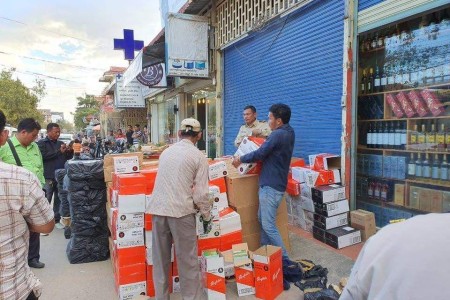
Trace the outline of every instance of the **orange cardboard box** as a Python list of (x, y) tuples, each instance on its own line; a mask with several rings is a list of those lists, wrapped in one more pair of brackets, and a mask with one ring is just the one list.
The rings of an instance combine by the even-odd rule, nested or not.
[(220, 190), (220, 193), (225, 193), (227, 191), (226, 186), (226, 182), (224, 177), (220, 177), (222, 178), (219, 178), (212, 180), (209, 181), (209, 185), (212, 186), (218, 186)]
[(290, 167), (304, 167), (306, 166), (305, 162), (303, 158), (292, 157), (291, 160)]
[(197, 243), (198, 245), (198, 256), (201, 256), (203, 250), (212, 249), (219, 249), (220, 247), (220, 241), (221, 241), (220, 237), (214, 237), (212, 238), (198, 239)]
[[(248, 247), (246, 243), (242, 243), (233, 245), (232, 249), (233, 257), (233, 261), (235, 268), (235, 276), (237, 287), (238, 295), (243, 296), (255, 294), (255, 287), (254, 272), (251, 260), (248, 256), (249, 254)], [(243, 253), (247, 253), (244, 257)]]
[(152, 229), (152, 215), (150, 214), (145, 213), (144, 216), (144, 227), (145, 231), (151, 231)]
[(129, 284), (134, 283), (141, 282), (146, 280), (146, 268), (145, 261), (144, 263), (134, 264), (135, 265), (130, 265), (119, 267), (116, 264), (115, 272), (116, 280), (116, 284), (119, 285)]
[(327, 170), (340, 169), (341, 167), (341, 158), (339, 155), (326, 153), (319, 153), (321, 154), (309, 155), (309, 163), (311, 167), (311, 169), (319, 171), (322, 170)]
[(282, 253), (282, 248), (270, 245), (266, 245), (256, 250), (253, 254), (255, 281), (256, 297), (261, 299), (272, 300), (282, 293), (283, 289)]
[(141, 170), (141, 174), (146, 177), (146, 179), (145, 183), (147, 187), (147, 191), (146, 194), (151, 194), (153, 191), (157, 174), (158, 169), (157, 167), (152, 169)]
[(112, 255), (114, 256), (114, 259), (116, 263), (116, 266), (120, 268), (121, 267), (143, 263), (145, 263), (146, 259), (146, 251), (145, 246), (139, 246), (135, 247), (125, 248), (118, 249), (117, 246), (114, 246)]
[(117, 189), (117, 190), (121, 187), (131, 185), (145, 185), (146, 183), (146, 177), (140, 173), (122, 174), (113, 173), (113, 189)]
[(241, 230), (233, 232), (223, 235), (220, 236), (220, 245), (219, 250), (222, 251), (230, 250), (234, 244), (238, 244), (242, 243), (243, 236)]
[(300, 183), (299, 183), (291, 178), (289, 178), (287, 184), (286, 191), (289, 195), (296, 196), (300, 195), (301, 190), (300, 187)]
[(118, 191), (118, 195), (129, 195), (146, 194), (147, 190), (147, 188), (145, 184), (135, 184), (137, 185), (120, 186), (117, 191)]
[[(147, 277), (146, 281), (147, 291), (147, 296), (151, 297), (155, 297), (155, 290), (153, 276), (153, 266), (151, 265), (147, 265), (146, 268)], [(172, 293), (173, 289), (172, 282), (172, 268), (170, 268), (168, 276), (169, 276), (169, 293)]]
[[(204, 290), (208, 299), (226, 300), (226, 286), (225, 281), (224, 262), (224, 258), (218, 252), (216, 256), (206, 255), (203, 251), (201, 261), (202, 275)], [(218, 251), (215, 249), (211, 249), (207, 251), (209, 252)]]

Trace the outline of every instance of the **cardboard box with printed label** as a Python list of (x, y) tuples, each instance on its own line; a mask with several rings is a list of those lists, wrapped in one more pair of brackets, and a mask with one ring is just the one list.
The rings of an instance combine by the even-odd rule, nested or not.
[(256, 250), (253, 254), (254, 268), (256, 297), (262, 299), (271, 300), (276, 298), (283, 290), (283, 282), (282, 259), (282, 251), (280, 247), (270, 245), (266, 245)]
[(315, 212), (315, 208), (313, 200), (310, 198), (305, 197), (301, 196), (300, 199), (299, 203), (299, 207), (303, 209), (311, 212)]
[(122, 174), (127, 173), (136, 173), (140, 171), (140, 167), (139, 160), (137, 156), (129, 156), (127, 157), (114, 157), (114, 173), (118, 173)]
[(319, 154), (309, 155), (309, 164), (313, 170), (327, 170), (340, 169), (341, 167), (341, 157), (338, 155), (326, 153), (321, 153)]
[(304, 183), (306, 180), (306, 174), (311, 170), (308, 165), (303, 167), (292, 167), (291, 170), (292, 175), (292, 179), (300, 183)]
[(198, 252), (198, 256), (201, 257), (202, 251), (209, 249), (219, 249), (221, 244), (221, 238), (219, 237), (214, 237), (210, 238), (198, 239), (197, 244)]
[(300, 195), (300, 189), (301, 191), (300, 185), (301, 184), (291, 178), (288, 178), (287, 186), (286, 189), (286, 193), (293, 196), (297, 196)]
[(224, 258), (224, 270), (225, 278), (229, 278), (235, 275), (235, 269), (233, 260), (233, 256), (231, 248), (228, 250), (224, 251), (220, 251), (221, 256)]
[(430, 212), (441, 212), (442, 210), (442, 191), (430, 189), (421, 189), (419, 192), (420, 205), (419, 206), (420, 210), (422, 210)]
[(141, 152), (133, 152), (131, 153), (111, 154), (109, 154), (105, 155), (103, 160), (104, 162), (104, 167), (110, 167), (114, 168), (114, 159), (117, 158), (122, 157), (120, 158), (129, 157), (137, 157), (138, 159), (139, 165), (142, 165), (143, 163), (143, 153)]
[(327, 244), (337, 249), (339, 249), (353, 245), (361, 242), (360, 230), (347, 226), (335, 228), (326, 231), (325, 236)]
[(323, 229), (316, 226), (314, 226), (312, 227), (313, 237), (316, 239), (324, 243), (326, 243), (325, 232), (327, 232)]
[(219, 178), (212, 180), (209, 181), (209, 185), (211, 186), (215, 186), (219, 187), (220, 193), (226, 193), (227, 191), (225, 178), (223, 177), (221, 178)]
[(312, 188), (312, 197), (313, 201), (321, 204), (340, 200), (345, 199), (345, 187), (342, 186), (337, 184), (332, 184), (330, 185), (320, 186)]
[(113, 261), (114, 259), (115, 266), (120, 267), (137, 264), (146, 262), (146, 250), (144, 246), (140, 246), (124, 248), (117, 248), (117, 242), (113, 242), (112, 246), (111, 257)]
[(125, 248), (132, 247), (143, 246), (145, 245), (144, 240), (144, 232), (143, 228), (129, 228), (131, 229), (118, 230), (116, 236), (117, 244), (117, 248)]
[(256, 175), (247, 175), (245, 176), (230, 176), (226, 177), (228, 199), (229, 205), (237, 208), (247, 206), (258, 205), (259, 201), (258, 195), (259, 189), (259, 177)]
[(147, 213), (145, 213), (144, 216), (144, 230), (148, 231), (152, 230), (152, 215)]
[(305, 184), (311, 187), (313, 187), (325, 185), (329, 185), (335, 183), (341, 183), (340, 172), (337, 168), (332, 170), (319, 170), (321, 171), (311, 170), (305, 172)]
[(306, 185), (306, 184), (302, 184), (300, 185), (301, 189), (301, 196), (307, 198), (312, 199), (312, 187)]
[(145, 281), (146, 279), (146, 266), (145, 261), (140, 263), (132, 265), (128, 265), (120, 267), (116, 266), (114, 272), (115, 270), (115, 276), (116, 284), (121, 285), (128, 284)]
[(241, 230), (241, 220), (240, 215), (231, 208), (226, 208), (219, 213), (220, 231), (221, 234), (229, 234), (229, 233)]
[[(250, 153), (258, 149), (263, 144), (265, 140), (261, 138), (247, 137), (242, 140), (242, 141), (239, 147), (235, 153), (235, 156), (242, 156), (246, 154)], [(241, 163), (237, 168), (240, 174), (244, 175), (245, 174), (258, 174), (261, 169), (261, 162), (254, 162), (252, 163)]]
[(216, 249), (212, 249), (208, 250), (204, 250), (202, 253), (201, 263), (202, 275), (204, 290), (208, 299), (226, 299), (226, 289), (224, 267), (224, 259)]
[(197, 213), (196, 216), (196, 225), (198, 238), (201, 239), (216, 237), (220, 237), (220, 222), (217, 220), (212, 220), (211, 222), (207, 223), (203, 222), (203, 217), (201, 213)]
[(346, 199), (342, 199), (344, 200), (340, 200), (332, 202), (328, 202), (323, 204), (315, 203), (315, 212), (324, 216), (329, 217), (344, 213), (349, 211), (349, 201)]
[(394, 203), (398, 205), (404, 206), (405, 204), (405, 185), (403, 184), (395, 184), (394, 187)]
[(111, 221), (111, 236), (115, 239), (117, 239), (117, 235), (120, 231), (128, 229), (137, 228), (144, 228), (144, 213), (133, 213), (119, 214), (117, 208), (111, 208), (110, 211), (112, 212)]
[(240, 230), (226, 234), (221, 234), (220, 239), (220, 245), (219, 249), (220, 251), (224, 251), (228, 250), (232, 248), (232, 245), (242, 243), (243, 237), (242, 232), (243, 231)]
[(227, 171), (227, 166), (225, 162), (223, 161), (215, 161), (209, 164), (209, 179), (210, 181), (216, 179), (227, 176), (228, 172)]
[(146, 205), (146, 194), (126, 195), (118, 195), (117, 191), (113, 189), (112, 200), (112, 207), (117, 208), (120, 214), (125, 213), (145, 213)]
[(117, 287), (117, 291), (119, 298), (119, 300), (130, 300), (139, 295), (146, 295), (147, 291), (146, 285), (146, 281), (141, 281), (143, 282), (131, 283), (132, 284), (118, 285)]
[(330, 217), (326, 217), (315, 213), (314, 216), (314, 226), (327, 230), (349, 224), (348, 223), (348, 213), (345, 213)]
[(237, 286), (238, 296), (243, 296), (255, 294), (255, 283), (252, 262), (249, 257), (248, 245), (245, 243), (233, 245), (232, 249), (234, 266), (235, 266), (235, 278)]
[(361, 230), (361, 237), (362, 241), (366, 241), (369, 238), (376, 233), (376, 229), (375, 216), (373, 212), (366, 211), (361, 209), (359, 209), (350, 212), (351, 227)]

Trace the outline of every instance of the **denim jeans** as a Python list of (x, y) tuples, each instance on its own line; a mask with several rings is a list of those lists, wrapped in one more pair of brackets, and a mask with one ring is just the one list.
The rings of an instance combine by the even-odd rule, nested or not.
[(259, 198), (258, 219), (261, 226), (261, 245), (272, 245), (277, 246), (282, 248), (283, 259), (289, 259), (288, 254), (284, 245), (280, 234), (276, 226), (276, 220), (277, 210), (282, 200), (284, 193), (276, 190), (268, 186), (261, 186), (259, 189)]

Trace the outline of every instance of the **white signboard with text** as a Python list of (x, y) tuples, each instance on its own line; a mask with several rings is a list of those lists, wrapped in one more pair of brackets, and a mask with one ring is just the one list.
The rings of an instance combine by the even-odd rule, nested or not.
[(141, 84), (134, 78), (128, 85), (124, 86), (123, 76), (119, 74), (116, 77), (116, 90), (114, 95), (115, 99), (114, 98), (115, 107), (120, 108), (145, 108), (145, 100), (142, 94)]

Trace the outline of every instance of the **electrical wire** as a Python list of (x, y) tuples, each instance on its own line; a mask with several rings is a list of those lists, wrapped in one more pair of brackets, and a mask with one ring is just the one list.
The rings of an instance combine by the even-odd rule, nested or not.
[(51, 79), (63, 81), (75, 83), (82, 84), (84, 85), (84, 83), (63, 78), (47, 75), (45, 74), (28, 71), (20, 71), (18, 70), (14, 67), (2, 64), (0, 64), (0, 66), (6, 67), (9, 68), (13, 68), (13, 72), (38, 76), (40, 76)]

